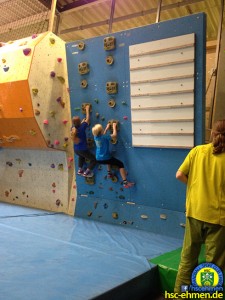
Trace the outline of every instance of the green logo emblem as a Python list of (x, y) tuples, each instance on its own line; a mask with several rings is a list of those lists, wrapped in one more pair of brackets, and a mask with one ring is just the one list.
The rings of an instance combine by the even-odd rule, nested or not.
[(205, 272), (201, 272), (201, 285), (204, 286), (213, 286), (214, 284), (214, 273), (212, 272), (210, 272), (206, 270), (203, 271)]

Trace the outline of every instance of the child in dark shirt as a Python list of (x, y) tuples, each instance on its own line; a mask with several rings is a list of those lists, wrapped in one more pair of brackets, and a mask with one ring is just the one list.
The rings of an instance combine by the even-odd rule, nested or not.
[[(80, 175), (87, 177), (93, 177), (94, 174), (92, 170), (93, 170), (97, 162), (96, 161), (95, 157), (90, 151), (88, 148), (86, 134), (86, 129), (89, 125), (90, 121), (90, 106), (86, 104), (86, 117), (82, 122), (78, 116), (73, 117), (72, 122), (74, 126), (71, 130), (71, 137), (74, 143), (74, 150), (76, 154), (78, 157), (78, 166), (79, 168), (77, 174)], [(90, 162), (86, 170), (84, 172), (83, 168), (85, 161), (85, 159), (89, 160)]]

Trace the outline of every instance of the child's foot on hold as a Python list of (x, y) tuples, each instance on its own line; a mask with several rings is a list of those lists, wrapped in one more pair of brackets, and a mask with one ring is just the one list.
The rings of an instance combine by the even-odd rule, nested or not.
[(83, 175), (84, 172), (83, 169), (79, 168), (77, 174), (78, 175)]
[(132, 182), (128, 182), (127, 180), (124, 180), (123, 183), (123, 187), (126, 188), (130, 188), (134, 186), (136, 184)]
[(87, 169), (83, 174), (84, 177), (93, 177), (94, 175), (94, 174), (91, 170)]
[(108, 172), (107, 177), (111, 179), (115, 176), (114, 175), (112, 172)]

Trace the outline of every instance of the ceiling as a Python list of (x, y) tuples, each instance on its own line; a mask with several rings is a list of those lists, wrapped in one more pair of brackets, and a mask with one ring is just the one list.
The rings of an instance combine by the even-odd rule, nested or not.
[[(216, 40), (221, 12), (221, 0), (215, 0), (144, 0), (94, 0), (90, 1), (86, 0), (57, 0), (57, 10), (59, 11), (60, 19), (60, 25), (57, 32), (60, 37), (66, 41), (70, 41), (89, 38), (109, 33), (110, 32), (117, 32), (136, 27), (143, 26), (150, 24), (155, 23), (158, 15), (160, 21), (164, 21), (185, 16), (196, 13), (203, 12), (207, 13), (207, 41)], [(160, 14), (157, 15), (157, 10), (161, 1), (161, 7)]]
[(137, 27), (143, 26), (154, 23), (158, 21), (164, 21), (176, 18), (182, 17), (201, 12), (205, 12), (207, 16), (207, 41), (217, 40), (218, 28), (222, 12), (221, 7), (222, 0), (56, 0), (0, 0), (0, 42), (21, 38), (22, 34), (26, 37), (39, 32), (47, 31), (49, 27), (49, 18), (51, 21), (51, 8), (56, 4), (56, 13), (52, 30), (66, 42), (84, 39)]

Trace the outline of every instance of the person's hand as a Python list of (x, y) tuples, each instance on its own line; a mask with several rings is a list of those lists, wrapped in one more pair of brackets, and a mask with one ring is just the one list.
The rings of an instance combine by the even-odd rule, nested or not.
[(86, 112), (88, 111), (89, 113), (90, 109), (90, 104), (86, 104), (86, 108), (85, 106)]

